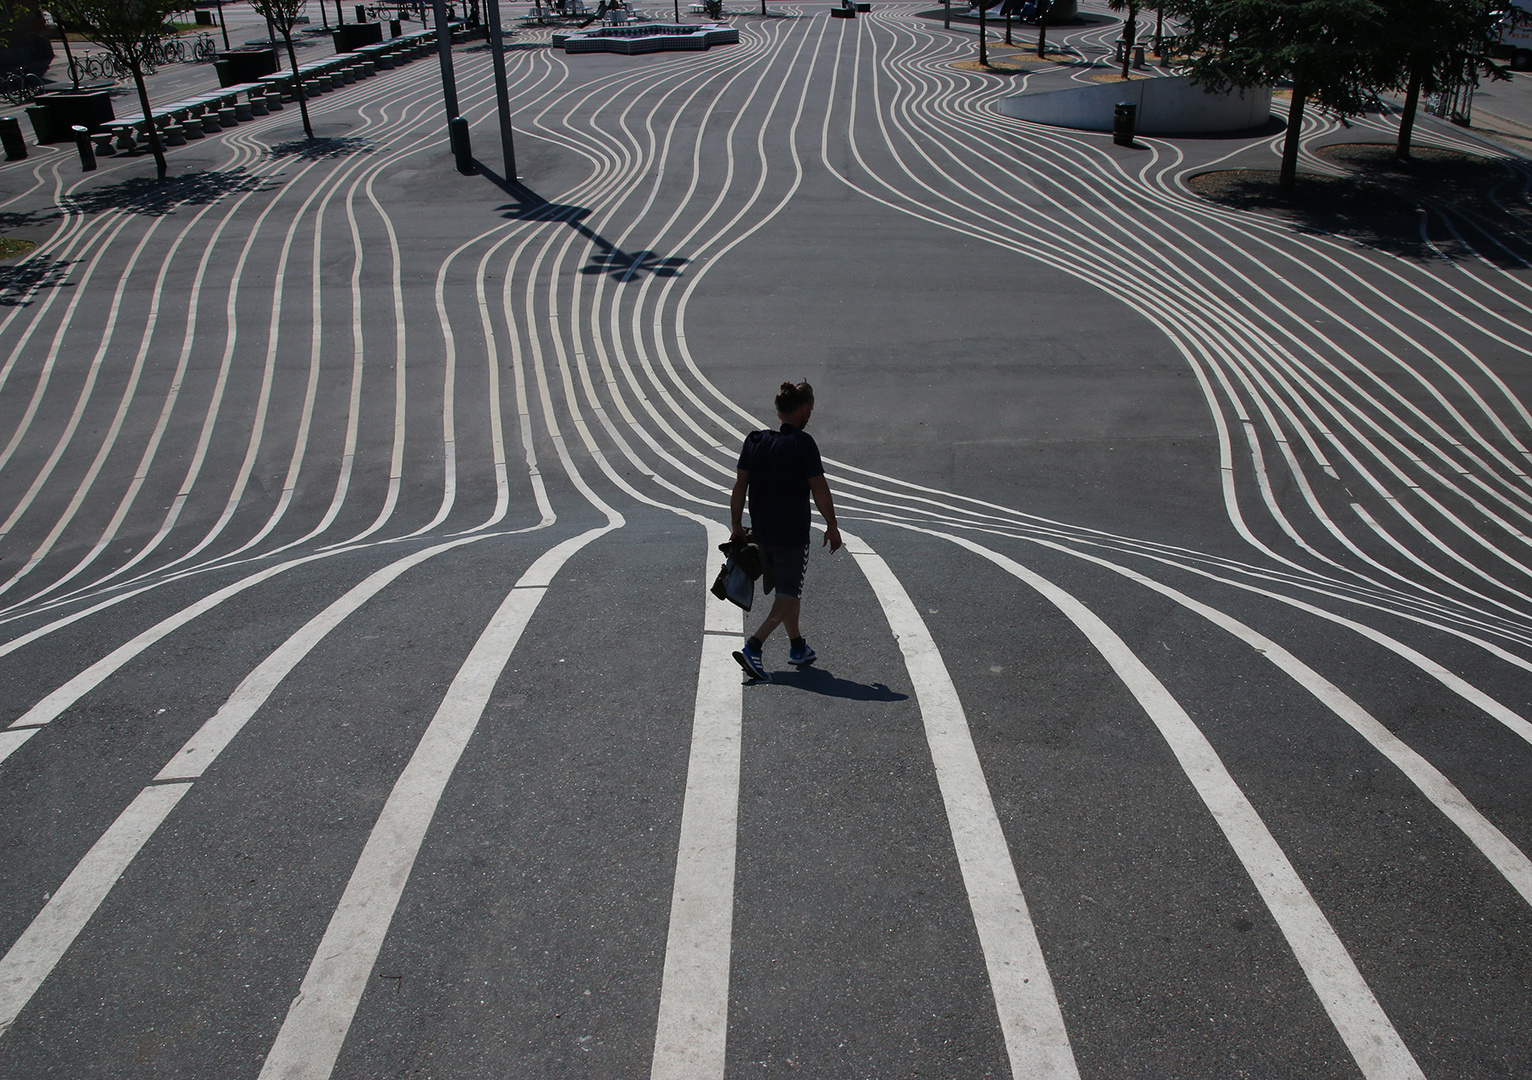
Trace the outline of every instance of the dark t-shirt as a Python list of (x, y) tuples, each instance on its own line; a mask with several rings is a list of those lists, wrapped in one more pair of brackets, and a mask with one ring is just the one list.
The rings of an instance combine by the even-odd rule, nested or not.
[(753, 535), (758, 544), (779, 547), (808, 545), (810, 537), (809, 479), (824, 475), (817, 443), (805, 432), (784, 422), (779, 431), (762, 430), (751, 433), (746, 437), (737, 466), (749, 473), (748, 500)]

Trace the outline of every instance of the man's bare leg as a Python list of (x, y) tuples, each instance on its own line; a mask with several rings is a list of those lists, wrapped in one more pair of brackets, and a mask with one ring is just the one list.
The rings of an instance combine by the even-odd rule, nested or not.
[(775, 596), (773, 605), (767, 617), (753, 637), (757, 641), (764, 643), (779, 624), (785, 627), (791, 640), (800, 638), (799, 626), (800, 598), (780, 595)]

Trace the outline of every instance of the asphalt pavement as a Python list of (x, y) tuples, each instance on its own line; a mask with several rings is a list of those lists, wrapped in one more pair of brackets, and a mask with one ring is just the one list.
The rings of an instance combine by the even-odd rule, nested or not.
[[(1116, 22), (1092, 3), (1045, 63), (994, 46), (1007, 71), (974, 71), (975, 36), (926, 5), (884, 4), (852, 21), (813, 3), (730, 10), (742, 41), (696, 53), (567, 55), (509, 10), (517, 178), (502, 178), (489, 52), (476, 40), (453, 54), (478, 169), (454, 171), (434, 57), (322, 94), (307, 141), (292, 106), (171, 151), (164, 186), (146, 154), (109, 156), (92, 175), (61, 145), (0, 167), (0, 229), (41, 245), (0, 271), (0, 1077), (278, 1077), (1502, 1077), (1532, 1074), (1532, 722), (1527, 523), (1532, 522), (1527, 159), (1480, 134), (1425, 116), (1416, 144), (1489, 158), (1495, 178), (1472, 208), (1421, 195), (1409, 246), (1362, 227), (1235, 210), (1194, 194), (1198, 173), (1277, 164), (1281, 117), (1255, 132), (1135, 141), (1011, 121), (994, 108), (1003, 95), (1107, 79)], [(803, 377), (816, 386), (813, 421), (848, 547), (810, 549), (803, 626), (819, 662), (791, 669), (780, 633), (765, 648), (771, 681), (748, 681), (729, 655), (761, 618), (709, 597), (741, 438), (769, 423), (775, 386)], [(1311, 114), (1302, 167), (1334, 174), (1324, 144), (1391, 141), (1392, 117)], [(154, 75), (155, 96), (212, 86), (207, 66), (174, 65)], [(1481, 91), (1480, 108), (1525, 123), (1517, 79)]]

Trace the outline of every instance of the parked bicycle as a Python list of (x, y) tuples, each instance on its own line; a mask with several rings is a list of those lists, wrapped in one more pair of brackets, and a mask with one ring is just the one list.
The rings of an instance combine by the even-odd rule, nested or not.
[(6, 73), (0, 80), (0, 99), (10, 104), (21, 105), (33, 101), (43, 85), (43, 81), (38, 75), (28, 72), (24, 73), (12, 71)]
[[(218, 52), (214, 37), (204, 33), (190, 41), (178, 37), (161, 39), (149, 53), (145, 67), (145, 74), (151, 74), (160, 67), (175, 63), (198, 63), (213, 62)], [(128, 78), (131, 74), (112, 53), (105, 51), (87, 52), (76, 54), (74, 78), (78, 81), (107, 79), (120, 80)]]

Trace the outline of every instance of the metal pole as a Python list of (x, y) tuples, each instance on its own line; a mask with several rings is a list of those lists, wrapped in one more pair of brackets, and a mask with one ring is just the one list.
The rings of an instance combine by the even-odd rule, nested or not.
[(486, 12), (494, 73), (505, 174), (507, 184), (516, 182), (516, 168), (502, 30), (499, 0), (486, 0)]
[(951, 0), (945, 0), (944, 11), (944, 29), (951, 30)]
[(436, 28), (445, 104), (449, 121), (459, 115), (458, 103), (451, 51), (450, 29), (447, 23), (445, 12), (445, 0), (433, 0), (433, 14), (436, 21)]
[(451, 53), (451, 39), (445, 11), (445, 0), (433, 0), (433, 12), (435, 19), (444, 97), (449, 127), (449, 142), (457, 159), (459, 171), (468, 171), (468, 123), (460, 116)]
[(226, 50), (231, 49), (231, 45), (229, 40), (225, 18), (223, 10), (223, 0), (219, 0), (218, 6), (218, 13), (220, 26)]

